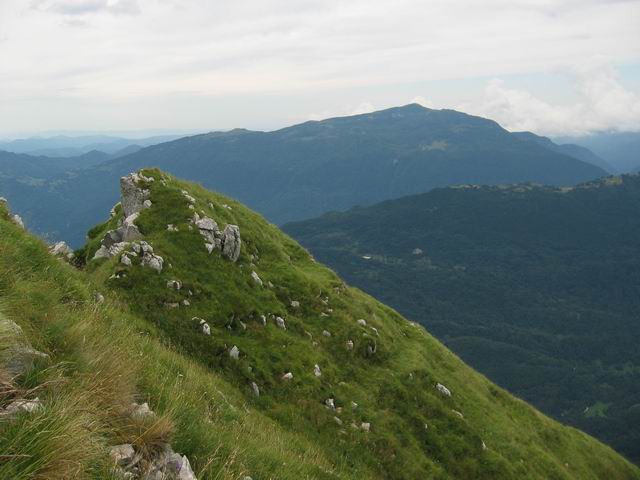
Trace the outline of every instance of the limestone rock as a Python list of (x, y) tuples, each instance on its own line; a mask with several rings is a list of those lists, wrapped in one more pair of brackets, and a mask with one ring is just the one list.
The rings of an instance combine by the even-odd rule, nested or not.
[(240, 351), (237, 346), (234, 345), (229, 352), (229, 355), (231, 358), (236, 360), (239, 359)]
[(182, 287), (182, 283), (178, 280), (168, 280), (166, 284), (167, 288), (175, 290), (180, 291)]
[(65, 258), (69, 259), (73, 258), (74, 254), (72, 249), (64, 241), (60, 241), (51, 246), (49, 249), (50, 254), (57, 256), (61, 256)]
[(367, 422), (362, 422), (360, 427), (363, 431), (368, 432), (370, 432), (371, 424)]
[(346, 345), (346, 349), (349, 350), (353, 350), (354, 346), (354, 342), (351, 340), (347, 340)]
[(251, 382), (251, 386), (253, 394), (257, 397), (261, 396), (260, 395), (260, 390), (258, 386), (255, 382)]
[(229, 224), (227, 225), (222, 233), (222, 255), (233, 262), (236, 262), (240, 255), (241, 247), (241, 241), (240, 230), (238, 226)]
[(362, 319), (358, 319), (360, 320), (357, 320), (357, 324), (361, 326), (365, 327), (367, 324), (366, 320)]
[(286, 324), (284, 319), (278, 316), (275, 319), (276, 323), (278, 327), (284, 330), (286, 330)]
[(325, 406), (330, 409), (335, 410), (335, 402), (333, 398), (329, 398), (325, 400)]
[(135, 213), (139, 212), (145, 208), (145, 200), (147, 200), (149, 196), (149, 191), (138, 186), (138, 183), (143, 182), (150, 183), (151, 179), (146, 177), (139, 173), (132, 173), (126, 176), (120, 178), (121, 199), (121, 203), (125, 218)]
[[(209, 325), (205, 320), (201, 319), (200, 320), (199, 324), (201, 328), (203, 334), (208, 336), (211, 335), (211, 330)], [(195, 318), (194, 316), (194, 320), (197, 320), (196, 316)]]
[(328, 331), (327, 330), (323, 330), (322, 335), (326, 337), (331, 337), (331, 333)]
[(436, 384), (436, 389), (443, 395), (449, 397), (451, 397), (451, 393), (449, 389), (445, 386), (439, 383)]
[(251, 274), (251, 276), (255, 283), (259, 285), (259, 286), (263, 286), (263, 282), (259, 276), (254, 270)]
[(132, 403), (130, 407), (130, 413), (131, 417), (137, 420), (153, 417), (156, 415), (149, 407), (148, 403), (145, 402), (141, 404), (136, 403)]
[(39, 399), (40, 398), (36, 398), (32, 400), (26, 400), (24, 399), (12, 401), (5, 409), (0, 411), (0, 419), (2, 416), (11, 417), (23, 412), (31, 413), (35, 412), (43, 408), (42, 403)]
[(111, 447), (109, 454), (113, 461), (117, 466), (122, 467), (133, 466), (133, 464), (137, 463), (135, 450), (131, 444), (122, 444)]
[(292, 308), (299, 308), (300, 306), (300, 302), (298, 301), (291, 301), (291, 303), (290, 304)]
[(293, 374), (291, 372), (287, 372), (281, 377), (283, 381), (284, 380), (292, 380), (293, 378)]
[(23, 229), (25, 229), (25, 227), (24, 223), (22, 219), (19, 215), (15, 214), (11, 216), (11, 218), (12, 222), (17, 225)]
[(321, 370), (318, 364), (315, 364), (314, 367), (314, 376), (316, 377), (320, 377), (322, 374)]

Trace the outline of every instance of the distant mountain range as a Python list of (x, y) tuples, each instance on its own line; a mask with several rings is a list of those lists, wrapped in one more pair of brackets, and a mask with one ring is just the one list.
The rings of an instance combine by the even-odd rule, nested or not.
[(588, 149), (580, 145), (568, 143), (564, 144), (557, 144), (547, 137), (537, 135), (530, 132), (513, 132), (519, 139), (526, 141), (536, 143), (548, 149), (577, 159), (597, 166), (609, 173), (616, 173), (618, 170), (605, 160)]
[(178, 135), (164, 135), (134, 139), (104, 135), (95, 135), (73, 136), (60, 135), (52, 137), (33, 137), (8, 141), (0, 141), (0, 150), (15, 153), (23, 153), (35, 156), (62, 157), (77, 157), (95, 151), (103, 152), (109, 155), (127, 153), (133, 153), (126, 150), (133, 146), (138, 146), (138, 149), (156, 144), (173, 140), (182, 137)]
[(635, 461), (640, 461), (640, 321), (640, 175), (607, 178), (570, 189), (528, 185), (446, 188), (339, 213), (332, 213), (313, 220), (285, 225), (284, 230), (310, 249), (319, 261), (329, 265), (347, 280), (423, 325), (476, 369), (545, 412), (597, 436)]
[(277, 224), (312, 217), (331, 210), (348, 208), (455, 184), (498, 184), (528, 181), (556, 185), (570, 185), (606, 175), (603, 169), (536, 142), (523, 141), (522, 136), (510, 133), (493, 121), (450, 110), (432, 110), (413, 104), (367, 114), (309, 122), (272, 132), (256, 132), (241, 129), (193, 136), (155, 145), (77, 172), (65, 172), (41, 184), (28, 185), (10, 198), (14, 207), (36, 231), (80, 245), (90, 225), (98, 221), (102, 212), (117, 201), (117, 177), (146, 166), (155, 166), (239, 199)]
[(625, 173), (640, 169), (640, 132), (602, 132), (578, 137), (559, 137), (553, 139), (558, 143), (572, 143), (587, 148), (600, 157), (615, 168), (617, 172)]

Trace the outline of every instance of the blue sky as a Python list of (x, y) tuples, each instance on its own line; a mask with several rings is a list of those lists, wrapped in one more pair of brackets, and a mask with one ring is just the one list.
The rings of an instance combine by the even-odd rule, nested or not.
[(271, 129), (302, 121), (369, 111), (416, 101), (432, 108), (452, 108), (493, 118), (511, 130), (529, 129), (546, 135), (581, 134), (602, 130), (640, 130), (640, 0), (351, 0), (237, 0), (228, 3), (199, 0), (1, 0), (0, 5), (0, 137), (57, 131), (203, 131), (239, 127)]

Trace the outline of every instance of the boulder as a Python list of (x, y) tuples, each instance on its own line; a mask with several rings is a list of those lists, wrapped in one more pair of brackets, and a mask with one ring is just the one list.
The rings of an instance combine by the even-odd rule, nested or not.
[(241, 241), (240, 230), (238, 226), (229, 224), (227, 225), (222, 233), (222, 255), (233, 262), (237, 261), (240, 255), (241, 247)]
[(208, 336), (211, 335), (211, 330), (209, 324), (204, 320), (202, 319), (201, 318), (199, 323), (203, 334)]
[(251, 382), (251, 387), (253, 394), (257, 397), (261, 396), (260, 395), (260, 391), (258, 386), (255, 382)]
[(325, 406), (330, 409), (335, 410), (335, 402), (333, 398), (329, 398), (325, 400)]
[(254, 270), (251, 274), (251, 276), (254, 282), (260, 286), (263, 286), (263, 282), (259, 276)]
[(286, 330), (286, 324), (284, 319), (278, 316), (275, 319), (276, 323), (278, 327), (284, 330)]
[(229, 356), (233, 359), (237, 360), (239, 359), (240, 351), (237, 346), (234, 345), (229, 352)]
[(357, 324), (361, 326), (365, 327), (367, 324), (366, 320), (362, 319), (358, 319), (360, 320), (357, 320)]
[(451, 393), (449, 389), (445, 386), (439, 383), (436, 384), (436, 389), (443, 395), (449, 397), (451, 397)]

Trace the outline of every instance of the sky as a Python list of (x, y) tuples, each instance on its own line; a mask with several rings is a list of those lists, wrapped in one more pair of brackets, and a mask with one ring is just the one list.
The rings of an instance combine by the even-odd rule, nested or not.
[(527, 130), (546, 135), (582, 135), (602, 130), (640, 131), (640, 0), (235, 0), (231, 2), (204, 0), (0, 0), (0, 138), (59, 132), (189, 132), (245, 128), (269, 130), (312, 119), (360, 113), (416, 102), (432, 108), (451, 108), (494, 119), (509, 130)]

